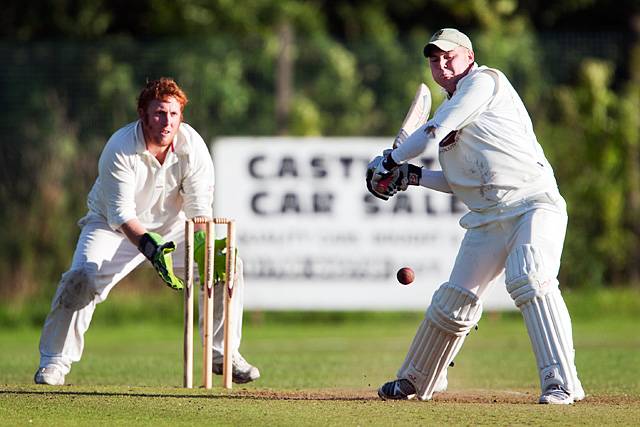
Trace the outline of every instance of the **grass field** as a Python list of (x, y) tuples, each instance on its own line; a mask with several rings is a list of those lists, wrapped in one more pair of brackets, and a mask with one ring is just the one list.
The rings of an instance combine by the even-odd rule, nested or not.
[[(181, 389), (181, 324), (172, 318), (163, 323), (156, 318), (134, 322), (98, 310), (87, 336), (83, 360), (74, 366), (64, 387), (34, 386), (31, 381), (38, 361), (37, 348), (40, 330), (33, 326), (0, 328), (0, 425), (191, 425), (205, 422), (215, 425), (443, 425), (640, 425), (640, 336), (637, 332), (640, 315), (627, 296), (583, 301), (578, 297), (568, 298), (572, 309), (578, 368), (588, 398), (571, 407), (537, 406), (538, 380), (526, 333), (519, 313), (497, 314), (487, 313), (467, 341), (449, 375), (449, 390), (429, 402), (384, 402), (377, 399), (376, 390), (381, 383), (392, 378), (403, 357), (422, 315), (418, 313), (325, 313), (314, 316), (307, 314), (246, 313), (242, 353), (261, 369), (262, 378), (252, 384), (235, 386), (231, 392), (220, 388), (220, 377), (215, 377), (214, 390)], [(115, 297), (104, 305), (123, 306)], [(196, 377), (199, 381), (200, 360), (196, 358)]]

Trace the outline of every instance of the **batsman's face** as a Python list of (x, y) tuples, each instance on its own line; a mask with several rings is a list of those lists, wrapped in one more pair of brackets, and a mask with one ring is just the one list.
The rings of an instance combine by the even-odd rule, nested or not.
[(429, 62), (432, 75), (437, 84), (442, 87), (451, 94), (455, 91), (458, 81), (466, 75), (474, 61), (474, 53), (463, 47), (458, 47), (450, 51), (445, 51), (434, 49), (429, 58)]
[(154, 100), (150, 102), (145, 111), (139, 109), (138, 113), (142, 121), (146, 144), (162, 147), (167, 147), (171, 145), (182, 121), (182, 111), (180, 103), (174, 97), (170, 97), (163, 100)]

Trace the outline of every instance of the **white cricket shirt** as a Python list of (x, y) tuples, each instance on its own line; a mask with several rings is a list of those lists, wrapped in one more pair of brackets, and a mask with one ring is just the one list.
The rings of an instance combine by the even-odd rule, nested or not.
[(520, 98), (504, 74), (497, 70), (474, 64), (471, 71), (459, 81), (453, 95), (442, 103), (428, 122), (420, 128), (392, 153), (394, 161), (403, 162), (421, 154), (428, 144), (439, 143), (439, 160), (444, 175), (452, 191), (472, 211), (460, 221), (465, 228), (476, 226), (509, 214), (515, 214), (533, 206), (537, 202), (527, 203), (529, 199), (538, 200), (535, 196), (547, 193), (559, 196), (553, 171), (534, 133), (531, 120)]
[(186, 217), (202, 216), (211, 217), (212, 211), (214, 180), (214, 170), (212, 160), (206, 145), (201, 137), (192, 127), (185, 123), (181, 124), (172, 146), (162, 166), (158, 161), (146, 148), (142, 130), (142, 125), (139, 120), (125, 126), (114, 133), (108, 141), (100, 157), (99, 164), (99, 174), (88, 196), (89, 215), (99, 215), (105, 218), (111, 227), (116, 230), (124, 223), (136, 217), (146, 229), (162, 234), (170, 229), (178, 220), (182, 221)]

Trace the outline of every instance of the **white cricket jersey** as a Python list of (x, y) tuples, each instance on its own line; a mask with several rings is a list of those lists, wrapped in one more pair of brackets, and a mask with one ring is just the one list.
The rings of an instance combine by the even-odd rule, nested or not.
[(452, 191), (472, 211), (460, 221), (464, 227), (473, 227), (500, 217), (535, 206), (536, 196), (546, 193), (559, 196), (553, 171), (534, 133), (531, 120), (520, 98), (504, 74), (497, 70), (474, 64), (470, 72), (459, 81), (453, 95), (442, 103), (430, 120), (393, 151), (393, 158), (398, 162), (403, 162), (421, 154), (428, 144), (439, 143), (439, 160), (444, 175)]
[(111, 227), (116, 230), (125, 222), (137, 218), (147, 230), (161, 233), (168, 231), (178, 220), (182, 221), (186, 217), (202, 216), (211, 217), (212, 211), (214, 180), (213, 162), (206, 145), (200, 135), (188, 124), (182, 123), (163, 164), (159, 162), (146, 148), (140, 120), (125, 126), (114, 133), (108, 141), (100, 157), (99, 164), (99, 174), (89, 194), (87, 203), (90, 215), (99, 215), (105, 218)]

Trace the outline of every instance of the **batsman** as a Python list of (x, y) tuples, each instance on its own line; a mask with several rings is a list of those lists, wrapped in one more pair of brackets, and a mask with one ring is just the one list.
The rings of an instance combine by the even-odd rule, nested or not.
[[(437, 289), (395, 379), (381, 386), (377, 392), (382, 399), (431, 399), (434, 393), (447, 390), (447, 369), (461, 348), (466, 337), (482, 316), (483, 295), (503, 272), (507, 291), (522, 314), (536, 359), (541, 389), (540, 404), (571, 404), (585, 397), (575, 364), (571, 320), (557, 281), (567, 222), (566, 204), (558, 189), (552, 168), (535, 136), (531, 119), (520, 98), (505, 75), (500, 70), (476, 64), (471, 40), (463, 33), (451, 27), (436, 32), (423, 49), (434, 80), (444, 90), (446, 98), (429, 120), (370, 163), (367, 172), (367, 186), (372, 194), (384, 200), (412, 186), (420, 186), (455, 195), (470, 211), (460, 219), (460, 224), (466, 231), (448, 281)], [(438, 144), (441, 171), (427, 170), (407, 162), (420, 155), (431, 144)]]
[[(90, 324), (96, 305), (104, 301), (114, 286), (135, 268), (148, 260), (164, 283), (175, 290), (183, 289), (184, 257), (184, 224), (186, 218), (212, 217), (214, 182), (213, 162), (207, 146), (195, 129), (183, 122), (183, 110), (188, 101), (187, 96), (173, 79), (161, 78), (147, 83), (139, 95), (137, 107), (138, 119), (115, 132), (108, 141), (99, 159), (98, 176), (88, 196), (88, 213), (78, 222), (81, 231), (69, 270), (61, 277), (42, 331), (40, 342), (40, 363), (34, 378), (36, 384), (63, 385), (73, 363), (81, 359), (84, 346), (84, 336)], [(233, 305), (234, 313), (231, 328), (233, 335), (232, 374), (234, 382), (245, 383), (260, 377), (258, 369), (247, 362), (239, 353), (242, 323), (243, 285), (242, 263), (238, 259)], [(224, 254), (218, 253), (216, 261), (214, 296), (215, 311), (213, 349), (213, 372), (222, 375), (223, 347), (223, 287), (218, 283), (224, 280)], [(198, 224), (194, 240), (194, 258), (201, 276), (204, 269), (204, 224)], [(200, 309), (201, 332), (203, 316)]]

